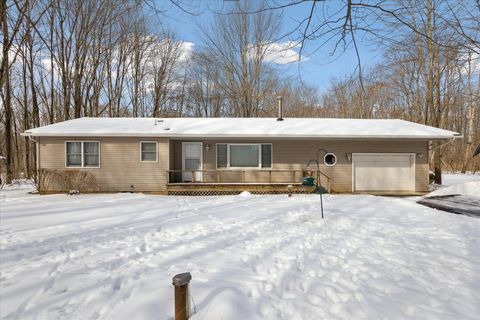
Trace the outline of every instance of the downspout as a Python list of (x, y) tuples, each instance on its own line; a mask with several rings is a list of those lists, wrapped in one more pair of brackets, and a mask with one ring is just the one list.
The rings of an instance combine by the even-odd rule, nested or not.
[[(454, 136), (449, 140), (437, 146), (432, 148), (428, 148), (428, 152), (430, 153), (431, 152), (431, 158), (434, 154), (435, 153), (430, 151), (433, 151), (444, 146), (453, 142), (457, 140), (458, 139), (462, 139), (463, 137), (463, 135), (457, 135), (455, 136)], [(432, 160), (432, 157), (431, 159), (430, 157), (429, 162), (429, 164)]]
[(457, 140), (458, 139), (460, 139), (464, 137), (461, 135), (457, 135), (459, 136), (455, 136), (446, 142), (439, 145), (433, 148), (430, 148), (427, 150), (431, 151), (437, 149), (446, 145)]

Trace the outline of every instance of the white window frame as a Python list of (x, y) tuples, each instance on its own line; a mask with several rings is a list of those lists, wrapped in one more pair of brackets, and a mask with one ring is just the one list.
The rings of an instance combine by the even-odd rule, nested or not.
[[(250, 169), (261, 170), (273, 170), (273, 143), (216, 143), (216, 152), (215, 156), (216, 164), (216, 169), (221, 170), (246, 170)], [(254, 145), (258, 146), (258, 157), (259, 165), (256, 167), (234, 167), (230, 166), (230, 145)], [(218, 167), (218, 145), (227, 145), (227, 167)], [(271, 153), (271, 167), (262, 167), (262, 145), (270, 145)]]
[[(338, 158), (335, 153), (329, 152), (325, 154), (323, 160), (324, 165), (331, 167), (336, 165), (338, 161)], [(326, 158), (328, 155), (332, 155), (336, 158), (335, 159), (334, 163), (330, 164), (327, 164), (326, 162)]]
[[(140, 162), (143, 163), (158, 163), (158, 141), (140, 141), (139, 148), (140, 153), (139, 158)], [(155, 143), (155, 156), (156, 154), (155, 160), (142, 160), (142, 144), (145, 143)]]
[[(64, 143), (64, 153), (65, 159), (64, 163), (66, 169), (99, 169), (101, 164), (101, 141), (97, 140), (66, 140)], [(98, 166), (85, 166), (84, 163), (84, 143), (88, 143), (89, 142), (93, 142), (98, 143)], [(81, 143), (81, 166), (68, 166), (67, 159), (67, 143)]]

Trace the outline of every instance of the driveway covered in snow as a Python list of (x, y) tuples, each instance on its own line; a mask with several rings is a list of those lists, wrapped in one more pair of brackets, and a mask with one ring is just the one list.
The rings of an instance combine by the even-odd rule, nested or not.
[(191, 291), (197, 319), (454, 319), (477, 319), (480, 312), (480, 219), (445, 213), (422, 206), (411, 200), (362, 195), (356, 196), (328, 195), (324, 197), (326, 219), (320, 220), (318, 196), (258, 196), (192, 197), (150, 196), (138, 194), (88, 195), (72, 196), (60, 195), (42, 196), (26, 194), (29, 189), (10, 189), (0, 192), (0, 318), (5, 319), (96, 319), (171, 319), (173, 315), (173, 289), (170, 281), (174, 274), (187, 271), (192, 273)]
[[(480, 175), (449, 175), (445, 177), (447, 186), (436, 190), (426, 195), (416, 202), (432, 208), (454, 213), (480, 217)], [(453, 183), (451, 182), (459, 179), (458, 183)]]

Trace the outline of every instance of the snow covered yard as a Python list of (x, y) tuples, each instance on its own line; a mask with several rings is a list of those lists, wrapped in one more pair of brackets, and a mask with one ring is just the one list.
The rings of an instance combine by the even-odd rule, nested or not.
[(480, 181), (480, 173), (471, 174), (473, 173), (462, 174), (448, 173), (446, 174), (442, 174), (442, 179), (443, 187), (446, 187), (458, 184), (463, 184), (461, 183)]
[(192, 319), (475, 319), (480, 315), (480, 219), (440, 212), (417, 204), (410, 199), (367, 196), (325, 195), (325, 220), (320, 219), (318, 196), (262, 196), (182, 197), (129, 194), (67, 196), (63, 195), (40, 196), (27, 194), (28, 188), (19, 187), (0, 191), (0, 318), (8, 319), (173, 319), (173, 289), (170, 283), (176, 273), (190, 271), (193, 276), (191, 287), (196, 313)]

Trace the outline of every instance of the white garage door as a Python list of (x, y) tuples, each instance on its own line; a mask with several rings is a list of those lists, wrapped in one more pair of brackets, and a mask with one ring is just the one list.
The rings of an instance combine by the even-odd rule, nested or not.
[(414, 154), (389, 154), (385, 153), (379, 154), (370, 154), (353, 154), (353, 173), (354, 191), (415, 191), (415, 165)]

